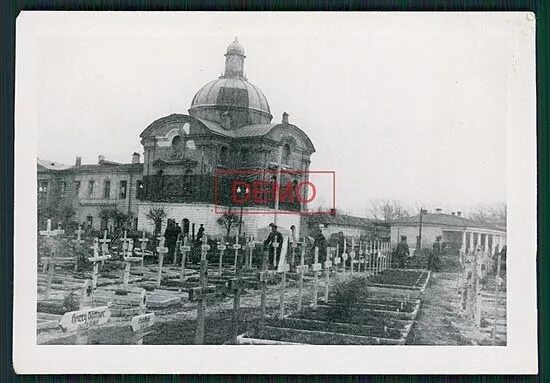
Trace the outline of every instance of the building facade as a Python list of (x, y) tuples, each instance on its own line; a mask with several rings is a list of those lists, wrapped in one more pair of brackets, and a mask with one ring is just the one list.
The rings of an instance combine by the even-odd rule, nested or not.
[[(135, 154), (131, 164), (117, 164), (100, 158), (97, 165), (81, 165), (59, 168), (39, 164), (39, 205), (55, 199), (75, 207), (77, 220), (98, 229), (102, 226), (100, 212), (106, 208), (115, 209), (132, 216), (136, 229), (152, 232), (155, 224), (146, 218), (149, 210), (159, 208), (165, 210), (166, 218), (181, 223), (182, 228), (190, 234), (202, 224), (207, 232), (215, 236), (225, 231), (216, 220), (225, 212), (242, 215), (241, 233), (257, 236), (275, 219), (285, 232), (293, 225), (300, 231), (300, 212), (307, 208), (301, 201), (307, 200), (307, 188), (300, 189), (303, 197), (280, 200), (277, 211), (281, 212), (275, 216), (274, 182), (280, 172), (280, 186), (287, 185), (295, 188), (299, 183), (307, 181), (311, 155), (316, 151), (306, 132), (289, 122), (289, 115), (284, 113), (279, 123), (273, 123), (268, 100), (259, 88), (249, 82), (244, 75), (245, 50), (236, 38), (228, 47), (225, 56), (225, 70), (222, 76), (204, 85), (194, 96), (187, 114), (173, 114), (159, 118), (147, 126), (140, 135), (143, 152), (143, 164)], [(262, 183), (266, 197), (260, 201), (251, 199), (255, 183)], [(65, 191), (62, 197), (51, 191), (51, 185), (62, 185)], [(243, 187), (235, 188), (236, 183)]]
[(404, 239), (412, 250), (418, 248), (420, 243), (420, 248), (431, 248), (437, 237), (441, 237), (441, 243), (454, 249), (473, 250), (479, 248), (483, 250), (490, 250), (492, 255), (496, 251), (500, 251), (506, 244), (506, 228), (489, 225), (485, 225), (474, 222), (467, 218), (463, 217), (460, 212), (450, 214), (446, 214), (441, 212), (422, 214), (422, 220), (420, 220), (420, 215), (404, 218), (391, 224), (391, 243), (394, 248), (400, 240)]

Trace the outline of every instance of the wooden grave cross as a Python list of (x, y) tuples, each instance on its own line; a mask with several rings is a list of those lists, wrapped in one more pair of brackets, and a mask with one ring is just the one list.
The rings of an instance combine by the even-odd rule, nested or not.
[(274, 248), (273, 255), (273, 266), (276, 270), (277, 266), (277, 250), (280, 244), (279, 243), (277, 240), (277, 236), (275, 236), (275, 238), (272, 244), (273, 250)]
[(283, 263), (280, 271), (278, 271), (282, 273), (281, 283), (280, 298), (280, 310), (279, 317), (281, 320), (284, 318), (285, 306), (285, 299), (286, 277), (287, 273), (290, 269), (290, 265), (286, 262), (286, 259), (283, 259)]
[(219, 273), (218, 271), (219, 276), (222, 276), (223, 259), (224, 253), (227, 247), (222, 241), (218, 241), (217, 245), (217, 249), (219, 252), (219, 264), (218, 269), (219, 267)]
[(206, 258), (208, 250), (210, 250), (210, 246), (207, 243), (207, 237), (205, 234), (201, 240), (202, 243), (201, 248), (200, 275), (199, 280), (200, 287), (196, 289), (198, 302), (197, 315), (197, 325), (195, 335), (195, 344), (204, 344), (204, 336), (205, 314), (204, 316), (205, 305), (204, 303), (207, 286), (207, 258)]
[(187, 254), (191, 251), (191, 247), (188, 243), (188, 236), (186, 235), (183, 240), (183, 242), (181, 246), (182, 257), (180, 275), (180, 282), (182, 282), (183, 284), (184, 279), (185, 267), (187, 256)]
[(104, 230), (104, 235), (102, 239), (99, 239), (99, 242), (101, 242), (101, 249), (102, 255), (104, 255), (108, 254), (109, 250), (108, 244), (111, 242), (111, 239), (108, 239), (107, 236), (107, 230)]
[(304, 275), (309, 269), (308, 265), (304, 265), (305, 259), (305, 254), (306, 250), (305, 243), (304, 244), (301, 248), (300, 261), (300, 265), (296, 267), (296, 270), (299, 275), (299, 279), (298, 282), (299, 286), (298, 297), (298, 303), (297, 310), (300, 311), (302, 306), (303, 286), (303, 279)]
[[(85, 242), (81, 237), (82, 233), (84, 233), (84, 230), (81, 229), (81, 225), (79, 225), (77, 230), (74, 231), (77, 236), (77, 238), (72, 240), (76, 245), (77, 248), (81, 248), (79, 247)], [(72, 271), (76, 272), (78, 267), (78, 257), (76, 257), (75, 259), (74, 270)]]
[(236, 277), (232, 280), (231, 284), (231, 288), (234, 293), (233, 309), (232, 316), (232, 343), (237, 345), (238, 330), (238, 326), (240, 319), (240, 302), (242, 287), (242, 266), (241, 255), (237, 255)]
[(128, 285), (130, 277), (131, 264), (134, 263), (141, 262), (142, 258), (140, 257), (133, 257), (133, 239), (129, 239), (125, 250), (125, 254), (123, 258), (124, 262), (125, 262), (125, 266), (123, 278), (123, 283), (125, 286)]
[(46, 230), (42, 230), (38, 233), (46, 238), (47, 243), (51, 246), (51, 250), (52, 254), (50, 257), (41, 257), (44, 262), (43, 267), (43, 271), (45, 272), (48, 268), (48, 261), (54, 257), (55, 255), (55, 250), (54, 246), (53, 237), (63, 233), (56, 229), (54, 230), (51, 229), (51, 219), (47, 219), (47, 228)]
[(355, 244), (353, 238), (351, 240), (351, 252), (350, 250), (349, 255), (350, 261), (349, 261), (351, 268), (351, 273), (353, 274), (354, 265), (355, 261), (355, 254), (356, 256), (355, 249)]
[(92, 282), (92, 292), (97, 288), (97, 281), (99, 269), (99, 262), (103, 262), (111, 258), (111, 255), (108, 254), (104, 255), (99, 255), (99, 238), (94, 238), (93, 246), (91, 248), (93, 251), (93, 257), (88, 257), (87, 260), (93, 263)]
[(161, 286), (162, 276), (162, 270), (163, 266), (164, 254), (168, 253), (168, 249), (165, 245), (165, 238), (161, 237), (159, 242), (159, 246), (156, 249), (159, 255), (158, 271), (156, 284), (159, 288)]
[(339, 254), (339, 244), (336, 245), (336, 250), (334, 260), (335, 269), (335, 273), (338, 273), (338, 266), (341, 262), (342, 259), (341, 258)]
[(322, 264), (318, 262), (318, 258), (319, 248), (315, 246), (314, 253), (314, 262), (312, 265), (312, 269), (314, 273), (314, 283), (313, 288), (314, 286), (313, 295), (313, 302), (312, 307), (315, 308), (317, 307), (318, 295), (318, 274), (319, 272), (322, 268)]
[(145, 233), (146, 232), (143, 232), (142, 237), (137, 240), (140, 242), (140, 247), (139, 251), (141, 255), (142, 260), (141, 261), (141, 266), (144, 266), (144, 260), (147, 244), (149, 241), (148, 237), (147, 239)]
[(252, 264), (253, 252), (255, 248), (256, 244), (253, 237), (251, 235), (247, 244), (248, 250), (249, 250), (248, 254), (248, 258), (246, 264), (247, 269), (252, 269)]
[(329, 290), (330, 274), (332, 263), (327, 255), (327, 259), (324, 263), (325, 273), (325, 294), (324, 298), (325, 302), (328, 302), (329, 296)]
[(237, 266), (237, 262), (238, 252), (240, 248), (241, 250), (241, 246), (238, 242), (238, 237), (236, 234), (235, 238), (235, 242), (232, 246), (232, 250), (233, 248), (235, 250), (234, 261), (234, 267), (236, 273)]

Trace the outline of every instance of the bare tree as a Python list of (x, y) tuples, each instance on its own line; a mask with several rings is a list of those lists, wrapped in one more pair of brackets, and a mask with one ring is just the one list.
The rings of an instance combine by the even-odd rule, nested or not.
[(229, 210), (219, 217), (216, 222), (221, 226), (225, 228), (226, 232), (226, 240), (229, 242), (231, 228), (234, 224), (238, 224), (240, 219), (239, 215), (238, 215), (234, 213)]
[(394, 200), (393, 201), (387, 200), (380, 200), (372, 202), (370, 211), (370, 215), (373, 219), (382, 221), (389, 222), (401, 219), (410, 216), (410, 211), (401, 202)]
[(157, 206), (155, 207), (151, 207), (149, 211), (149, 212), (146, 213), (146, 218), (154, 223), (155, 228), (154, 229), (154, 237), (156, 238), (161, 229), (162, 221), (166, 218), (167, 214), (163, 207), (161, 206)]
[(497, 203), (495, 204), (480, 204), (468, 210), (468, 218), (473, 221), (480, 224), (499, 226), (506, 226), (507, 216), (507, 207), (506, 203)]

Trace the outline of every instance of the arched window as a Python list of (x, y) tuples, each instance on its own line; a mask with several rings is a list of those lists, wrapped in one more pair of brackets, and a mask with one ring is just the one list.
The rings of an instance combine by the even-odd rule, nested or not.
[(287, 164), (290, 158), (291, 152), (291, 148), (290, 144), (286, 143), (283, 146), (283, 161)]
[(177, 135), (172, 139), (172, 145), (173, 147), (177, 147), (181, 142), (181, 136)]

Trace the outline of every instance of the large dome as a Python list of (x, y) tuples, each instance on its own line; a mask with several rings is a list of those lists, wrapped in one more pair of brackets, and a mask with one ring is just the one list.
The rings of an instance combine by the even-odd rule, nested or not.
[(236, 37), (226, 50), (225, 72), (221, 77), (204, 85), (193, 98), (189, 112), (192, 116), (220, 123), (226, 129), (231, 129), (250, 124), (270, 123), (272, 117), (267, 99), (261, 90), (249, 82), (244, 76), (244, 49)]
[(262, 91), (257, 87), (242, 78), (222, 78), (209, 82), (198, 91), (192, 100), (191, 109), (203, 107), (210, 107), (214, 106), (246, 108), (265, 113), (270, 115), (270, 110), (268, 102)]

